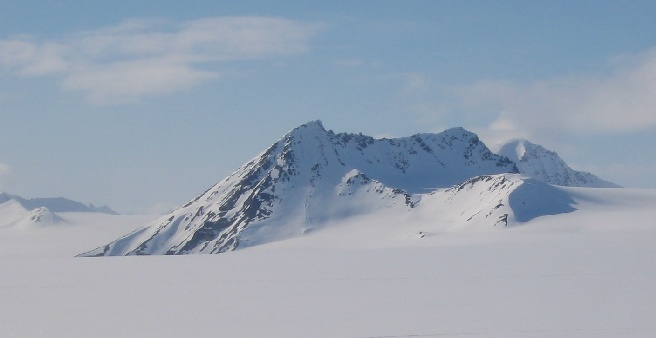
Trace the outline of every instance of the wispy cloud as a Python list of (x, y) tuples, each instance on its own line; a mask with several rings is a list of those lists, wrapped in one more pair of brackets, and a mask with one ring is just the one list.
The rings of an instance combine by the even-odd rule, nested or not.
[(656, 129), (656, 114), (653, 109), (656, 105), (656, 49), (640, 55), (615, 60), (609, 72), (603, 75), (580, 75), (542, 80), (524, 84), (512, 81), (496, 80), (486, 80), (452, 89), (449, 94), (463, 109), (465, 114), (486, 114), (494, 121), (488, 126), (492, 131), (507, 132), (525, 131), (532, 134), (549, 132), (612, 133), (623, 133)]
[(45, 40), (30, 36), (20, 36), (0, 41), (0, 65), (13, 70), (23, 76), (56, 76), (60, 78), (62, 89), (85, 92), (95, 103), (112, 103), (138, 100), (145, 96), (162, 94), (188, 88), (221, 76), (216, 66), (220, 62), (264, 59), (276, 57), (286, 57), (308, 52), (310, 48), (310, 40), (321, 28), (320, 24), (300, 22), (281, 18), (261, 17), (215, 17), (178, 23), (161, 20), (131, 20), (118, 25), (97, 30), (80, 32), (57, 39)]

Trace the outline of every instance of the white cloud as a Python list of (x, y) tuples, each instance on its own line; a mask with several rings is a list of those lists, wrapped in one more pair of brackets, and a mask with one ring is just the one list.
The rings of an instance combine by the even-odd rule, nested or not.
[(85, 92), (92, 101), (103, 103), (123, 102), (137, 100), (143, 96), (162, 94), (191, 87), (219, 76), (216, 64), (227, 61), (252, 60), (295, 55), (309, 51), (309, 40), (322, 26), (279, 18), (259, 17), (214, 17), (175, 24), (164, 20), (130, 20), (119, 25), (98, 30), (81, 32), (58, 39), (43, 41), (33, 37), (21, 36), (12, 39), (0, 40), (0, 65), (13, 70), (24, 76), (42, 76), (49, 75), (61, 78), (61, 84), (64, 89)]
[(481, 81), (452, 90), (451, 94), (466, 112), (477, 114), (483, 112), (495, 120), (488, 126), (492, 130), (523, 130), (531, 133), (558, 132), (574, 132), (595, 133), (600, 132), (623, 133), (656, 129), (656, 49), (642, 55), (624, 59), (614, 65), (610, 74), (593, 76), (573, 76), (536, 81), (525, 85), (510, 81)]
[(101, 67), (91, 68), (84, 71), (71, 73), (63, 80), (62, 84), (65, 89), (72, 90), (87, 91), (90, 99), (97, 103), (117, 103), (134, 101), (147, 95), (166, 93), (191, 87), (203, 81), (215, 78), (219, 75), (213, 72), (197, 70), (187, 63), (166, 58), (146, 59), (117, 62)]

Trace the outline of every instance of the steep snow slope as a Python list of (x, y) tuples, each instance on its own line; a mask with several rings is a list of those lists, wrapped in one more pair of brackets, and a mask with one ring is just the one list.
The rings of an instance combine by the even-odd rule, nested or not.
[(41, 207), (31, 210), (24, 224), (27, 226), (48, 226), (57, 224), (65, 221), (46, 207)]
[(494, 154), (472, 133), (458, 127), (438, 134), (419, 134), (409, 137), (394, 139), (376, 139), (367, 136), (326, 131), (318, 120), (296, 128), (260, 155), (203, 194), (152, 224), (105, 246), (92, 251), (85, 255), (183, 254), (190, 253), (218, 253), (245, 246), (297, 236), (318, 227), (325, 221), (355, 216), (373, 210), (393, 209), (398, 214), (413, 207), (413, 198), (410, 194), (423, 193), (452, 186), (478, 175), (517, 172), (515, 165), (506, 158)]
[(562, 186), (583, 187), (614, 188), (619, 186), (613, 183), (605, 181), (590, 173), (573, 170), (559, 157), (557, 153), (550, 151), (539, 145), (534, 144), (524, 139), (515, 139), (503, 145), (497, 153), (506, 157), (515, 162), (520, 173), (525, 175), (547, 183)]

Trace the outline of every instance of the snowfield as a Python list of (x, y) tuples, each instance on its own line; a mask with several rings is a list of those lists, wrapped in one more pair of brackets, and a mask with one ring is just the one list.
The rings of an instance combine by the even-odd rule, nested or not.
[(304, 235), (216, 255), (73, 257), (81, 252), (107, 243), (155, 219), (150, 216), (120, 216), (92, 213), (57, 213), (61, 221), (26, 222), (31, 215), (14, 204), (0, 205), (0, 336), (5, 337), (440, 337), (444, 336), (487, 337), (656, 337), (654, 314), (656, 302), (656, 190), (601, 189), (554, 187), (556, 193), (571, 197), (573, 211), (537, 217), (508, 226), (471, 227), (455, 222), (430, 222), (431, 212), (406, 214), (395, 212), (346, 218), (306, 231)]

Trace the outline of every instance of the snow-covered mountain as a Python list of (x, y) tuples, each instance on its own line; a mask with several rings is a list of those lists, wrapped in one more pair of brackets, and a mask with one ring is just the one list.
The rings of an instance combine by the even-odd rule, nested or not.
[(620, 187), (613, 183), (605, 181), (590, 173), (573, 170), (560, 158), (556, 152), (550, 151), (539, 145), (535, 144), (523, 139), (516, 139), (503, 144), (497, 153), (508, 158), (515, 163), (521, 174), (531, 177), (546, 183), (563, 186), (580, 187), (609, 188)]
[(17, 195), (8, 194), (0, 191), (0, 204), (13, 200), (17, 202), (27, 210), (31, 210), (41, 208), (46, 208), (53, 212), (96, 212), (117, 215), (117, 213), (107, 206), (97, 207), (91, 204), (88, 205), (62, 197), (46, 198), (37, 198), (27, 199)]
[(314, 121), (294, 129), (269, 148), (229, 176), (196, 198), (147, 226), (109, 244), (88, 252), (84, 256), (112, 255), (218, 253), (234, 249), (298, 236), (321, 227), (328, 222), (373, 213), (403, 214), (417, 208), (422, 195), (440, 189), (445, 190), (479, 175), (493, 175), (518, 172), (515, 164), (506, 158), (493, 153), (472, 133), (461, 128), (453, 128), (438, 134), (418, 134), (408, 137), (392, 139), (377, 139), (359, 134), (336, 133), (325, 130), (320, 121)]
[(507, 226), (527, 222), (539, 216), (552, 215), (571, 212), (577, 209), (573, 208), (574, 201), (569, 195), (541, 181), (515, 174), (501, 174), (476, 176), (449, 189), (439, 189), (429, 194), (421, 196), (417, 204), (421, 216), (419, 221), (425, 223), (436, 221), (435, 223), (454, 224), (453, 228), (473, 227), (484, 228), (495, 226)]
[(0, 228), (17, 227), (15, 228), (37, 227), (41, 227), (54, 225), (63, 222), (63, 219), (46, 207), (40, 207), (30, 210), (26, 209), (20, 202), (13, 199), (0, 203)]

